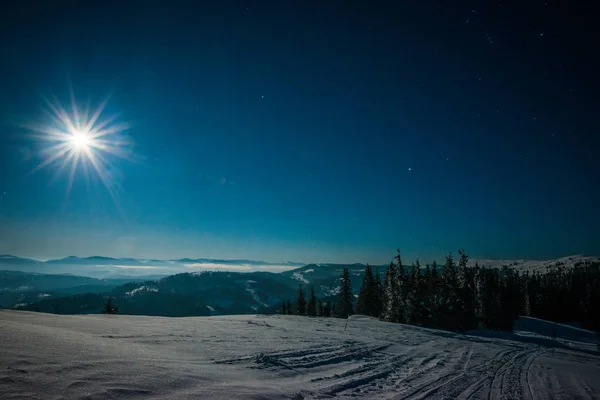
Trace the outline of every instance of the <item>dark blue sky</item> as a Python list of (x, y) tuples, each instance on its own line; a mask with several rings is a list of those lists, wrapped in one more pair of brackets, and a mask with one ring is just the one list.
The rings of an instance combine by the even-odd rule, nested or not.
[[(97, 255), (164, 258), (185, 257), (251, 258), (272, 261), (388, 262), (400, 246), (408, 261), (418, 257), (426, 262), (462, 247), (478, 258), (549, 258), (578, 253), (600, 254), (600, 188), (597, 57), (593, 11), (582, 4), (531, 1), (524, 7), (513, 2), (443, 1), (402, 2), (188, 1), (156, 2), (136, 1), (19, 1), (1, 6), (0, 126), (0, 252), (42, 258)], [(42, 160), (43, 141), (32, 139), (18, 121), (44, 121), (44, 97), (56, 96), (66, 108), (71, 87), (80, 106), (89, 100), (94, 106), (112, 94), (104, 115), (120, 114), (118, 121), (130, 122), (130, 129), (116, 137), (128, 140), (131, 161), (109, 156), (111, 167), (106, 172), (119, 208), (96, 177), (87, 182), (83, 168), (77, 170), (67, 198), (68, 172), (52, 180), (59, 166), (53, 164), (29, 175)]]

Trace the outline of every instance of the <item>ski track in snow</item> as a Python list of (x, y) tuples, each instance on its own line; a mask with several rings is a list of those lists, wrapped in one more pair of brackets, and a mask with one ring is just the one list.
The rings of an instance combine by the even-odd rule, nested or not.
[(167, 318), (115, 315), (60, 316), (28, 312), (0, 311), (0, 358), (3, 362), (0, 371), (0, 398), (224, 398), (327, 399), (333, 398), (404, 399), (486, 399), (490, 400), (599, 399), (600, 354), (575, 349), (547, 347), (530, 342), (460, 334), (382, 322), (366, 317), (351, 317), (344, 331), (345, 320), (254, 315), (189, 318)]

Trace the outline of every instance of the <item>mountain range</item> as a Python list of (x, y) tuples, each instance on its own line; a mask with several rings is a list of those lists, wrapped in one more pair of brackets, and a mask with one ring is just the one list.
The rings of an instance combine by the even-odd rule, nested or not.
[[(2, 255), (0, 259), (0, 307), (66, 314), (99, 313), (107, 297), (112, 295), (121, 313), (166, 316), (178, 316), (261, 313), (274, 313), (283, 301), (294, 299), (299, 286), (303, 286), (307, 294), (312, 286), (317, 297), (328, 302), (337, 295), (343, 268), (349, 268), (353, 291), (357, 293), (363, 278), (364, 264), (309, 264), (294, 268), (298, 263), (275, 264), (248, 260), (183, 259), (164, 261), (158, 260), (118, 259), (98, 256), (85, 258), (69, 257), (59, 260), (41, 261)], [(599, 257), (571, 256), (559, 259), (543, 261), (509, 260), (498, 261), (472, 260), (480, 265), (494, 268), (509, 267), (533, 272), (559, 266), (571, 268), (600, 261)], [(266, 271), (271, 266), (288, 268), (280, 272)], [(387, 266), (375, 266), (383, 279)], [(41, 273), (46, 271), (59, 271), (54, 273)]]
[(165, 276), (185, 272), (209, 270), (250, 272), (255, 271), (263, 271), (278, 272), (300, 267), (305, 263), (289, 262), (276, 263), (243, 259), (233, 260), (202, 258), (185, 258), (170, 260), (142, 259), (132, 258), (116, 258), (100, 256), (83, 257), (71, 256), (60, 259), (54, 259), (43, 261), (4, 254), (0, 256), (0, 269), (40, 273), (61, 274), (65, 273), (96, 278), (119, 278), (149, 276)]

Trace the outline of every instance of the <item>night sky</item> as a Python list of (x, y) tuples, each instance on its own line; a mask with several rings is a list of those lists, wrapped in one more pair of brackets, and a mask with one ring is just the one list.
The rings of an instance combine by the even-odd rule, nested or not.
[[(551, 258), (574, 254), (600, 254), (600, 199), (598, 45), (592, 2), (412, 1), (243, 1), (26, 1), (2, 2), (0, 15), (0, 253), (44, 259), (71, 255), (156, 258), (205, 257), (310, 262), (389, 262), (399, 246), (407, 261), (438, 259), (462, 246), (474, 258)], [(83, 155), (70, 183), (70, 161), (62, 157), (38, 170), (37, 166), (50, 156), (48, 141), (32, 134), (30, 126), (54, 126), (44, 98), (55, 99), (71, 114), (71, 90), (80, 111), (88, 101), (92, 110), (110, 95), (100, 120), (119, 115), (107, 125), (129, 127), (104, 137), (120, 155), (105, 153), (101, 171), (104, 182)]]

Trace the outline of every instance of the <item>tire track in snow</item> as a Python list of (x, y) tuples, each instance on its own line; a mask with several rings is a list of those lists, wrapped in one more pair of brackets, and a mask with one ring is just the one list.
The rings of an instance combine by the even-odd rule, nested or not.
[(529, 360), (535, 357), (540, 351), (538, 347), (532, 348), (528, 347), (520, 351), (498, 369), (494, 375), (490, 389), (488, 393), (488, 399), (492, 400), (509, 399), (514, 400), (521, 399), (525, 399), (525, 389), (521, 379), (527, 372)]
[(530, 383), (529, 376), (532, 364), (535, 359), (536, 358), (543, 353), (549, 350), (547, 349), (543, 349), (534, 354), (533, 356), (529, 358), (527, 363), (526, 368), (524, 375), (525, 384), (528, 390), (529, 396), (528, 400), (534, 400), (535, 398), (533, 388), (532, 388)]
[(418, 387), (414, 390), (396, 397), (394, 399), (446, 399), (450, 398), (464, 400), (473, 398), (477, 395), (481, 395), (486, 396), (482, 392), (488, 386), (488, 397), (490, 396), (492, 383), (499, 373), (503, 373), (509, 365), (514, 365), (514, 361), (523, 357), (532, 350), (528, 348), (513, 348), (498, 353), (493, 358), (476, 365), (469, 367), (465, 364), (464, 368), (461, 371), (453, 372), (446, 374), (431, 382), (428, 382)]

